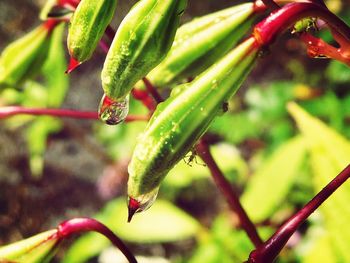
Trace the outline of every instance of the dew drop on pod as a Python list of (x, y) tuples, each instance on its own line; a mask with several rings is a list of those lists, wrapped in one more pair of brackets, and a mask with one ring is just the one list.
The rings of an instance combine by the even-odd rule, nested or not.
[(68, 72), (73, 71), (75, 67), (89, 59), (92, 55), (114, 15), (117, 4), (117, 0), (81, 0), (71, 19), (68, 34), (67, 45), (71, 57), (71, 61)]
[(47, 57), (50, 45), (51, 35), (52, 31), (59, 22), (52, 20), (48, 20), (21, 38), (13, 42), (2, 51), (0, 58), (0, 90), (7, 87), (17, 87), (24, 81), (35, 76), (41, 69)]
[[(176, 31), (178, 27), (180, 17), (185, 9), (187, 0), (140, 0), (130, 11), (123, 20), (118, 29), (108, 53), (104, 64), (101, 76), (103, 89), (105, 94), (100, 105), (99, 114), (100, 118), (107, 123), (112, 124), (116, 124), (124, 119), (118, 118), (118, 114), (113, 114), (114, 111), (118, 111), (116, 104), (125, 104), (128, 95), (136, 82), (144, 77), (156, 66), (157, 66), (166, 55), (172, 45)], [(110, 101), (116, 102), (110, 104), (112, 108), (105, 104), (106, 98)], [(125, 117), (127, 108), (121, 114)], [(108, 114), (104, 114), (104, 110), (108, 110)], [(109, 119), (110, 115), (114, 117)]]
[(162, 87), (174, 84), (176, 82), (186, 78), (196, 76), (202, 72), (227, 53), (248, 31), (251, 28), (255, 12), (253, 3), (244, 3), (198, 18), (181, 26), (177, 31), (173, 45), (165, 59), (155, 68), (153, 69), (147, 77), (156, 87)]
[(151, 206), (155, 199), (161, 182), (172, 167), (185, 156), (207, 129), (215, 116), (222, 113), (224, 104), (234, 94), (251, 70), (258, 56), (260, 47), (254, 37), (250, 37), (245, 41), (200, 75), (192, 82), (178, 87), (167, 100), (159, 105), (135, 148), (128, 170), (129, 174), (128, 188), (129, 204), (129, 221), (135, 212), (140, 212)]

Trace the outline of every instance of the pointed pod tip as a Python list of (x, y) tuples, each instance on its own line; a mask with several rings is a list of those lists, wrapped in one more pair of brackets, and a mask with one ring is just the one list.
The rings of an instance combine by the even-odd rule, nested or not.
[(71, 56), (67, 70), (64, 72), (67, 74), (69, 74), (74, 70), (80, 65), (81, 65), (82, 62), (80, 62), (72, 57)]
[(129, 196), (128, 207), (128, 221), (126, 222), (130, 223), (134, 215), (140, 208), (140, 203), (136, 200), (130, 197)]

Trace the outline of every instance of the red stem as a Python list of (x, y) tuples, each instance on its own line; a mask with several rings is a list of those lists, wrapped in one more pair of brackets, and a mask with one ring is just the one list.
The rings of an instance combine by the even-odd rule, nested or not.
[(350, 176), (350, 165), (349, 165), (339, 174), (325, 187), (308, 203), (277, 230), (275, 234), (261, 246), (259, 247), (251, 253), (248, 262), (255, 263), (263, 263), (272, 262), (277, 256), (285, 245), (289, 239), (298, 228), (314, 211), (336, 191), (343, 183), (345, 183)]
[(255, 26), (254, 31), (254, 35), (259, 43), (259, 44), (263, 46), (270, 45), (275, 40), (277, 36), (301, 19), (308, 17), (316, 17), (320, 18), (325, 21), (329, 24), (331, 28), (340, 34), (346, 39), (350, 42), (350, 29), (345, 23), (323, 6), (319, 4), (308, 2), (310, 3), (294, 3), (288, 4), (271, 14), (271, 15)]
[(273, 0), (261, 0), (264, 4), (264, 5), (272, 10), (276, 10), (280, 8), (278, 4)]
[(156, 89), (149, 80), (145, 77), (142, 79), (145, 85), (147, 90), (157, 103), (158, 104), (162, 102), (163, 101), (164, 101), (163, 99), (160, 95)]
[(108, 25), (105, 31), (105, 35), (111, 40), (109, 41), (113, 41), (114, 37), (116, 33), (114, 29), (109, 25), (109, 27)]
[(62, 223), (58, 227), (58, 232), (57, 234), (60, 239), (70, 238), (69, 237), (74, 234), (79, 234), (84, 232), (93, 231), (97, 232), (103, 235), (111, 241), (113, 245), (119, 248), (122, 253), (123, 253), (130, 263), (137, 263), (136, 259), (132, 253), (123, 242), (120, 238), (119, 238), (107, 227), (103, 224), (94, 219), (88, 218), (76, 218), (74, 219), (68, 220)]
[[(0, 119), (2, 119), (21, 114), (34, 115), (46, 115), (58, 117), (64, 117), (80, 119), (85, 119), (98, 120), (98, 113), (94, 111), (81, 111), (65, 109), (57, 109), (35, 108), (27, 108), (19, 106), (10, 106), (6, 107), (0, 107)], [(126, 118), (125, 122), (140, 121), (146, 121), (149, 119), (148, 116), (140, 115), (130, 115)]]
[(146, 106), (151, 113), (156, 109), (157, 104), (147, 91), (135, 88), (133, 88), (131, 92), (132, 96), (137, 100), (141, 101), (144, 106)]
[(202, 139), (196, 146), (196, 150), (198, 154), (202, 159), (208, 167), (217, 186), (224, 196), (230, 207), (237, 215), (239, 219), (241, 225), (256, 248), (262, 245), (263, 242), (258, 233), (255, 226), (250, 219), (241, 204), (238, 196), (233, 189), (230, 184), (225, 177), (222, 172), (213, 158), (211, 154), (208, 146), (206, 142)]

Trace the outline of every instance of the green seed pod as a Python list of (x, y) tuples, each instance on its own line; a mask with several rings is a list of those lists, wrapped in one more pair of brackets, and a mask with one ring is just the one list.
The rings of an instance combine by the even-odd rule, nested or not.
[(131, 10), (122, 22), (117, 32), (107, 55), (101, 75), (103, 89), (108, 97), (115, 100), (125, 97), (130, 91), (136, 82), (148, 74), (154, 67), (158, 65), (168, 52), (171, 46), (178, 26), (179, 18), (183, 12), (186, 5), (187, 0), (140, 0)]
[(117, 4), (117, 0), (82, 0), (79, 4), (71, 19), (68, 35), (67, 43), (70, 56), (77, 62), (81, 63), (89, 59), (92, 55), (103, 35), (107, 27), (111, 21), (115, 12)]
[(50, 44), (50, 38), (49, 36), (52, 30), (57, 23), (52, 21), (48, 21), (30, 32), (23, 37), (10, 44), (9, 46), (5, 48), (0, 57), (0, 90), (6, 87), (16, 87), (22, 83), (25, 80), (32, 77), (40, 71), (47, 57)]
[(158, 106), (145, 131), (139, 139), (128, 168), (129, 174), (128, 188), (129, 204), (129, 220), (135, 212), (144, 210), (152, 204), (156, 197), (161, 182), (167, 173), (194, 145), (207, 129), (214, 117), (223, 112), (223, 106), (239, 87), (250, 71), (257, 57), (259, 49), (255, 38), (251, 37), (225, 56), (217, 63), (203, 73), (191, 83), (182, 85), (171, 94), (170, 98)]
[(166, 86), (185, 78), (195, 76), (202, 72), (227, 53), (248, 31), (251, 27), (253, 21), (254, 7), (254, 3), (245, 3), (228, 8), (196, 19), (180, 27), (177, 31), (173, 45), (165, 59), (155, 68), (147, 76), (155, 86), (160, 87)]
[(0, 262), (22, 262), (31, 263), (48, 262), (51, 258), (53, 253), (56, 249), (59, 241), (56, 228), (36, 235), (32, 237), (26, 239), (6, 246), (0, 247)]

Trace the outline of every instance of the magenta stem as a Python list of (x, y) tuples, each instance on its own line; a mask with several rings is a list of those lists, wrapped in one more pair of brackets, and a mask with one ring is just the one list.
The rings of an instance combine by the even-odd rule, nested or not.
[(105, 31), (105, 35), (111, 40), (109, 41), (113, 41), (114, 37), (116, 33), (114, 29), (109, 25), (109, 27), (108, 25)]
[(145, 76), (143, 79), (142, 79), (144, 83), (147, 90), (154, 99), (158, 104), (162, 102), (163, 100), (164, 102), (164, 100), (153, 85)]
[(211, 154), (208, 146), (206, 142), (202, 139), (196, 146), (196, 150), (198, 154), (202, 159), (208, 167), (217, 186), (222, 193), (230, 207), (236, 214), (238, 216), (241, 227), (244, 229), (247, 235), (256, 248), (262, 245), (263, 242), (259, 235), (255, 226), (248, 216), (240, 202), (239, 198), (231, 186), (229, 182), (225, 177), (222, 172), (213, 158)]
[(273, 0), (261, 0), (267, 8), (270, 8), (272, 10), (276, 10), (280, 8), (278, 4)]
[[(45, 115), (59, 117), (64, 117), (80, 119), (84, 119), (99, 120), (97, 112), (91, 111), (81, 111), (65, 109), (58, 109), (36, 108), (29, 108), (18, 106), (10, 106), (6, 107), (0, 107), (0, 119), (2, 119), (21, 114), (34, 115), (40, 116), (41, 115)], [(126, 118), (125, 122), (140, 121), (146, 121), (150, 118), (148, 116), (140, 115), (130, 115)]]
[(74, 234), (79, 234), (84, 232), (93, 231), (97, 232), (103, 235), (110, 240), (113, 245), (119, 248), (119, 250), (123, 253), (130, 263), (137, 263), (136, 259), (132, 253), (120, 238), (119, 238), (107, 227), (105, 225), (94, 219), (88, 218), (76, 218), (74, 219), (68, 220), (62, 223), (58, 227), (58, 232), (57, 234), (60, 239), (70, 238), (69, 237)]
[(350, 165), (349, 165), (338, 175), (325, 187), (308, 203), (277, 230), (275, 234), (261, 246), (259, 247), (251, 253), (248, 262), (255, 263), (261, 263), (272, 262), (277, 256), (290, 238), (296, 231), (305, 220), (324, 202), (344, 183), (345, 183), (350, 176)]
[(254, 31), (254, 35), (259, 43), (259, 44), (264, 46), (269, 45), (275, 40), (278, 35), (301, 19), (308, 17), (316, 17), (320, 18), (329, 24), (331, 28), (340, 34), (350, 42), (350, 28), (340, 19), (323, 6), (319, 4), (315, 3), (308, 2), (306, 3), (292, 3), (286, 5), (274, 12), (269, 16), (261, 22), (255, 26)]

